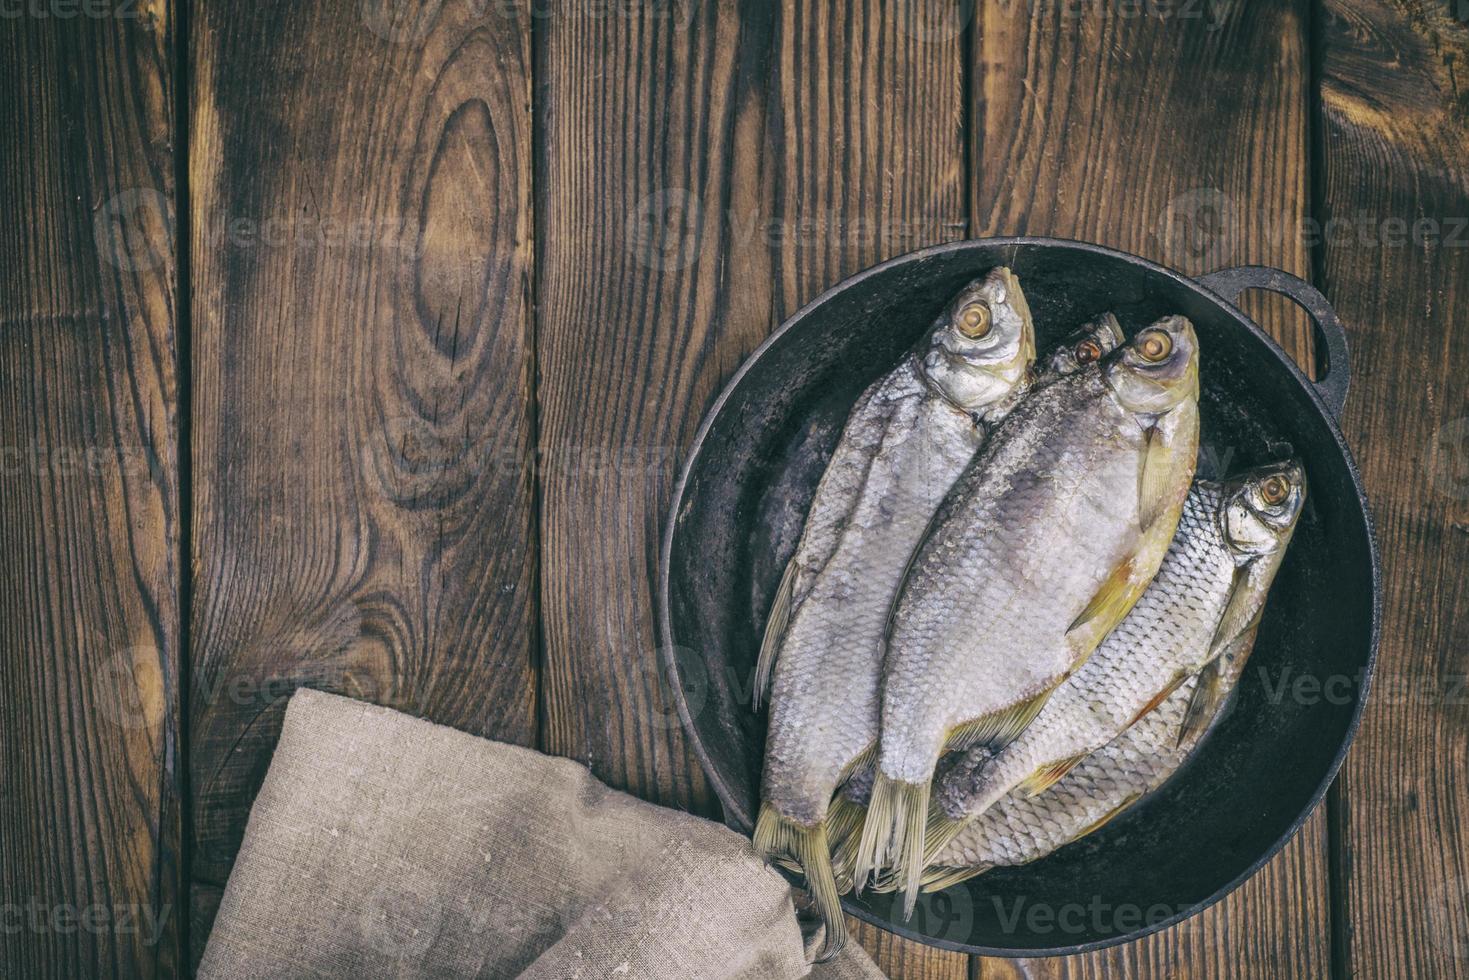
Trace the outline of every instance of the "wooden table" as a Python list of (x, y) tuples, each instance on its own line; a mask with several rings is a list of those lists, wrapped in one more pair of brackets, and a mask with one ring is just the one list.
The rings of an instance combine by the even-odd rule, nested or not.
[[(651, 603), (658, 533), (682, 450), (721, 383), (781, 319), (826, 286), (883, 258), (934, 242), (998, 234), (1053, 234), (1118, 246), (1193, 273), (1263, 262), (1313, 279), (1351, 328), (1355, 379), (1344, 423), (1375, 504), (1386, 586), (1379, 688), (1329, 801), (1267, 868), (1211, 911), (1140, 943), (1064, 960), (973, 960), (858, 930), (886, 971), (903, 977), (1453, 977), (1469, 975), (1469, 627), (1469, 136), (1469, 7), (1464, 0), (1012, 0), (1008, 3), (553, 0), (4, 0), (0, 20), (0, 778), (0, 973), (8, 977), (174, 975), (202, 944), (291, 690), (304, 684), (369, 699), (470, 731), (581, 759), (609, 783), (670, 806), (717, 812), (657, 673)], [(1286, 301), (1250, 298), (1248, 308), (1302, 359), (1310, 360), (1310, 331)]]

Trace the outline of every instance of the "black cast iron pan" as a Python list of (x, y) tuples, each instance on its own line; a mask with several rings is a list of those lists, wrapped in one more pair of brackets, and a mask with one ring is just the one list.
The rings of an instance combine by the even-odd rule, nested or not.
[[(1095, 834), (1026, 867), (999, 869), (926, 899), (905, 923), (887, 895), (848, 899), (849, 912), (918, 941), (972, 953), (1028, 956), (1079, 952), (1133, 939), (1183, 919), (1222, 898), (1280, 849), (1321, 800), (1354, 734), (1374, 663), (1379, 617), (1378, 564), (1367, 500), (1336, 421), (1348, 391), (1347, 343), (1341, 324), (1321, 294), (1297, 277), (1260, 267), (1225, 270), (1195, 281), (1139, 257), (1083, 243), (1032, 237), (961, 242), (918, 251), (864, 271), (827, 291), (788, 320), (743, 365), (708, 412), (683, 470), (665, 533), (658, 596), (662, 651), (681, 718), (731, 826), (748, 834), (757, 805), (766, 716), (750, 711), (750, 690), (763, 622), (783, 567), (796, 546), (807, 506), (851, 406), (865, 386), (892, 367), (963, 284), (997, 264), (1018, 273), (1035, 318), (1039, 351), (1098, 312), (1114, 310), (1129, 333), (1164, 314), (1183, 313), (1195, 324), (1201, 343), (1202, 476), (1215, 476), (1293, 453), (1304, 461), (1310, 488), (1309, 502), (1271, 594), (1253, 655), (1230, 711), (1188, 764), (1160, 790)], [(1319, 381), (1312, 382), (1232, 301), (1250, 287), (1282, 292), (1306, 308), (1315, 323)]]

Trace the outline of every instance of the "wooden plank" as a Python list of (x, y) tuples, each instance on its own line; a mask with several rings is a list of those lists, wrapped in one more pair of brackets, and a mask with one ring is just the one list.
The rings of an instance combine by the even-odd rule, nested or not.
[[(726, 288), (725, 196), (751, 192), (732, 166), (737, 130), (758, 139), (762, 60), (744, 34), (770, 30), (767, 23), (744, 24), (731, 4), (621, 6), (613, 16), (552, 16), (541, 31), (537, 103), (544, 174), (536, 197), (541, 231), (537, 322), (541, 453), (548, 462), (541, 480), (543, 624), (546, 650), (542, 691), (544, 749), (586, 762), (602, 780), (653, 801), (711, 813), (711, 797), (682, 736), (657, 663), (651, 606), (659, 528), (676, 468), (675, 449), (690, 438), (708, 396), (767, 331), (762, 281), (743, 282), (739, 298)], [(732, 305), (747, 304), (760, 314), (733, 318)]]
[[(584, 761), (609, 782), (660, 802), (711, 813), (715, 807), (682, 737), (657, 667), (651, 605), (658, 537), (681, 453), (719, 386), (782, 318), (828, 285), (883, 258), (964, 234), (960, 31), (944, 29), (943, 4), (832, 3), (806, 4), (652, 4), (604, 18), (561, 16), (547, 20), (539, 97), (547, 173), (538, 198), (544, 223), (538, 324), (543, 452), (552, 460), (613, 460), (612, 466), (550, 465), (542, 482), (546, 748)], [(922, 948), (864, 926), (855, 932), (881, 962), (904, 976), (966, 977), (966, 957)]]
[(1383, 561), (1384, 611), (1377, 676), (1361, 730), (1339, 783), (1337, 884), (1344, 918), (1338, 956), (1343, 977), (1469, 977), (1469, 845), (1465, 678), (1469, 675), (1469, 579), (1469, 381), (1469, 331), (1469, 104), (1464, 96), (1469, 53), (1469, 6), (1413, 0), (1329, 0), (1321, 10), (1324, 288), (1352, 334), (1353, 385), (1342, 427), (1358, 458), (1373, 508)]
[(219, 1), (201, 6), (195, 26), (192, 144), (196, 508), (191, 760), (196, 880), (223, 884), (275, 740), (287, 694), (303, 684), (367, 699), (484, 736), (530, 744), (536, 737), (536, 626), (530, 314), (532, 246), (529, 11), (520, 5), (315, 3), (282, 5)]
[(0, 351), (0, 714), (0, 974), (8, 977), (171, 976), (178, 972), (180, 919), (179, 674), (179, 495), (177, 478), (176, 269), (171, 225), (174, 202), (172, 8), (159, 1), (104, 17), (7, 15), (0, 28)]
[[(1191, 275), (1230, 265), (1263, 263), (1304, 275), (1310, 270), (1302, 223), (1307, 213), (1308, 76), (1305, 3), (1296, 0), (1266, 5), (1144, 4), (985, 4), (974, 37), (972, 80), (973, 223), (977, 234), (1038, 234), (1090, 240), (1153, 258)], [(1281, 855), (1218, 907), (1143, 941), (1085, 956), (1016, 962), (981, 961), (980, 976), (1081, 977), (1322, 976), (1329, 968), (1325, 817), (1319, 811)], [(1249, 310), (1304, 364), (1311, 350), (1303, 318), (1286, 315), (1284, 301), (1253, 302)]]
[(848, 916), (847, 919), (852, 941), (861, 944), (885, 976), (899, 980), (969, 980), (971, 957), (958, 953), (942, 950), (915, 942)]

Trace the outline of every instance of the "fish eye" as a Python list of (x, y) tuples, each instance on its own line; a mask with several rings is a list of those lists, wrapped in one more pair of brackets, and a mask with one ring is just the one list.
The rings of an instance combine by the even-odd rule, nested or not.
[(1261, 497), (1269, 506), (1276, 506), (1282, 503), (1288, 498), (1290, 489), (1289, 484), (1283, 477), (1277, 475), (1270, 477), (1264, 481), (1260, 488)]
[(1100, 346), (1096, 341), (1088, 339), (1079, 343), (1074, 350), (1074, 355), (1079, 364), (1089, 364), (1099, 359), (1103, 355)]
[(960, 308), (955, 317), (956, 327), (963, 336), (970, 339), (980, 339), (990, 332), (992, 324), (992, 314), (988, 305), (981, 301), (973, 301)]
[(1172, 340), (1168, 333), (1162, 330), (1155, 329), (1146, 331), (1139, 335), (1134, 346), (1141, 356), (1147, 361), (1154, 363), (1162, 361), (1172, 352), (1173, 346)]

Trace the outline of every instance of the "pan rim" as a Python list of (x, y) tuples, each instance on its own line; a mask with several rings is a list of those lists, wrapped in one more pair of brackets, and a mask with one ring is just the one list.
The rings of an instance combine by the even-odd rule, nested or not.
[[(1040, 236), (1001, 236), (948, 242), (911, 251), (858, 271), (829, 287), (785, 319), (741, 364), (706, 409), (681, 465), (661, 533), (655, 619), (659, 657), (668, 677), (680, 677), (671, 622), (670, 571), (673, 541), (695, 463), (700, 459), (707, 435), (746, 376), (774, 345), (815, 311), (861, 281), (891, 269), (949, 253), (976, 249), (1039, 247), (1082, 252), (1122, 261), (1194, 291), (1217, 306), (1263, 346), (1307, 395), (1339, 450), (1356, 494), (1366, 538), (1372, 603), (1367, 657), (1351, 718), (1330, 765), (1301, 811), (1279, 838), (1244, 870), (1206, 898), (1159, 921), (1118, 935), (1067, 945), (1040, 947), (998, 947), (961, 943), (925, 934), (883, 917), (844, 896), (843, 909), (860, 920), (925, 945), (970, 954), (1009, 957), (1068, 955), (1103, 949), (1144, 938), (1187, 919), (1216, 904), (1249, 879), (1282, 850), (1318, 808), (1334, 782), (1359, 731), (1376, 670), (1380, 636), (1382, 602), (1380, 558), (1375, 525), (1359, 469), (1334, 416), (1317, 387), (1283, 349), (1238, 307), (1194, 278), (1132, 253), (1080, 240)], [(684, 732), (703, 771), (720, 802), (726, 825), (749, 837), (754, 825), (711, 759), (694, 722), (681, 684), (668, 684)]]

